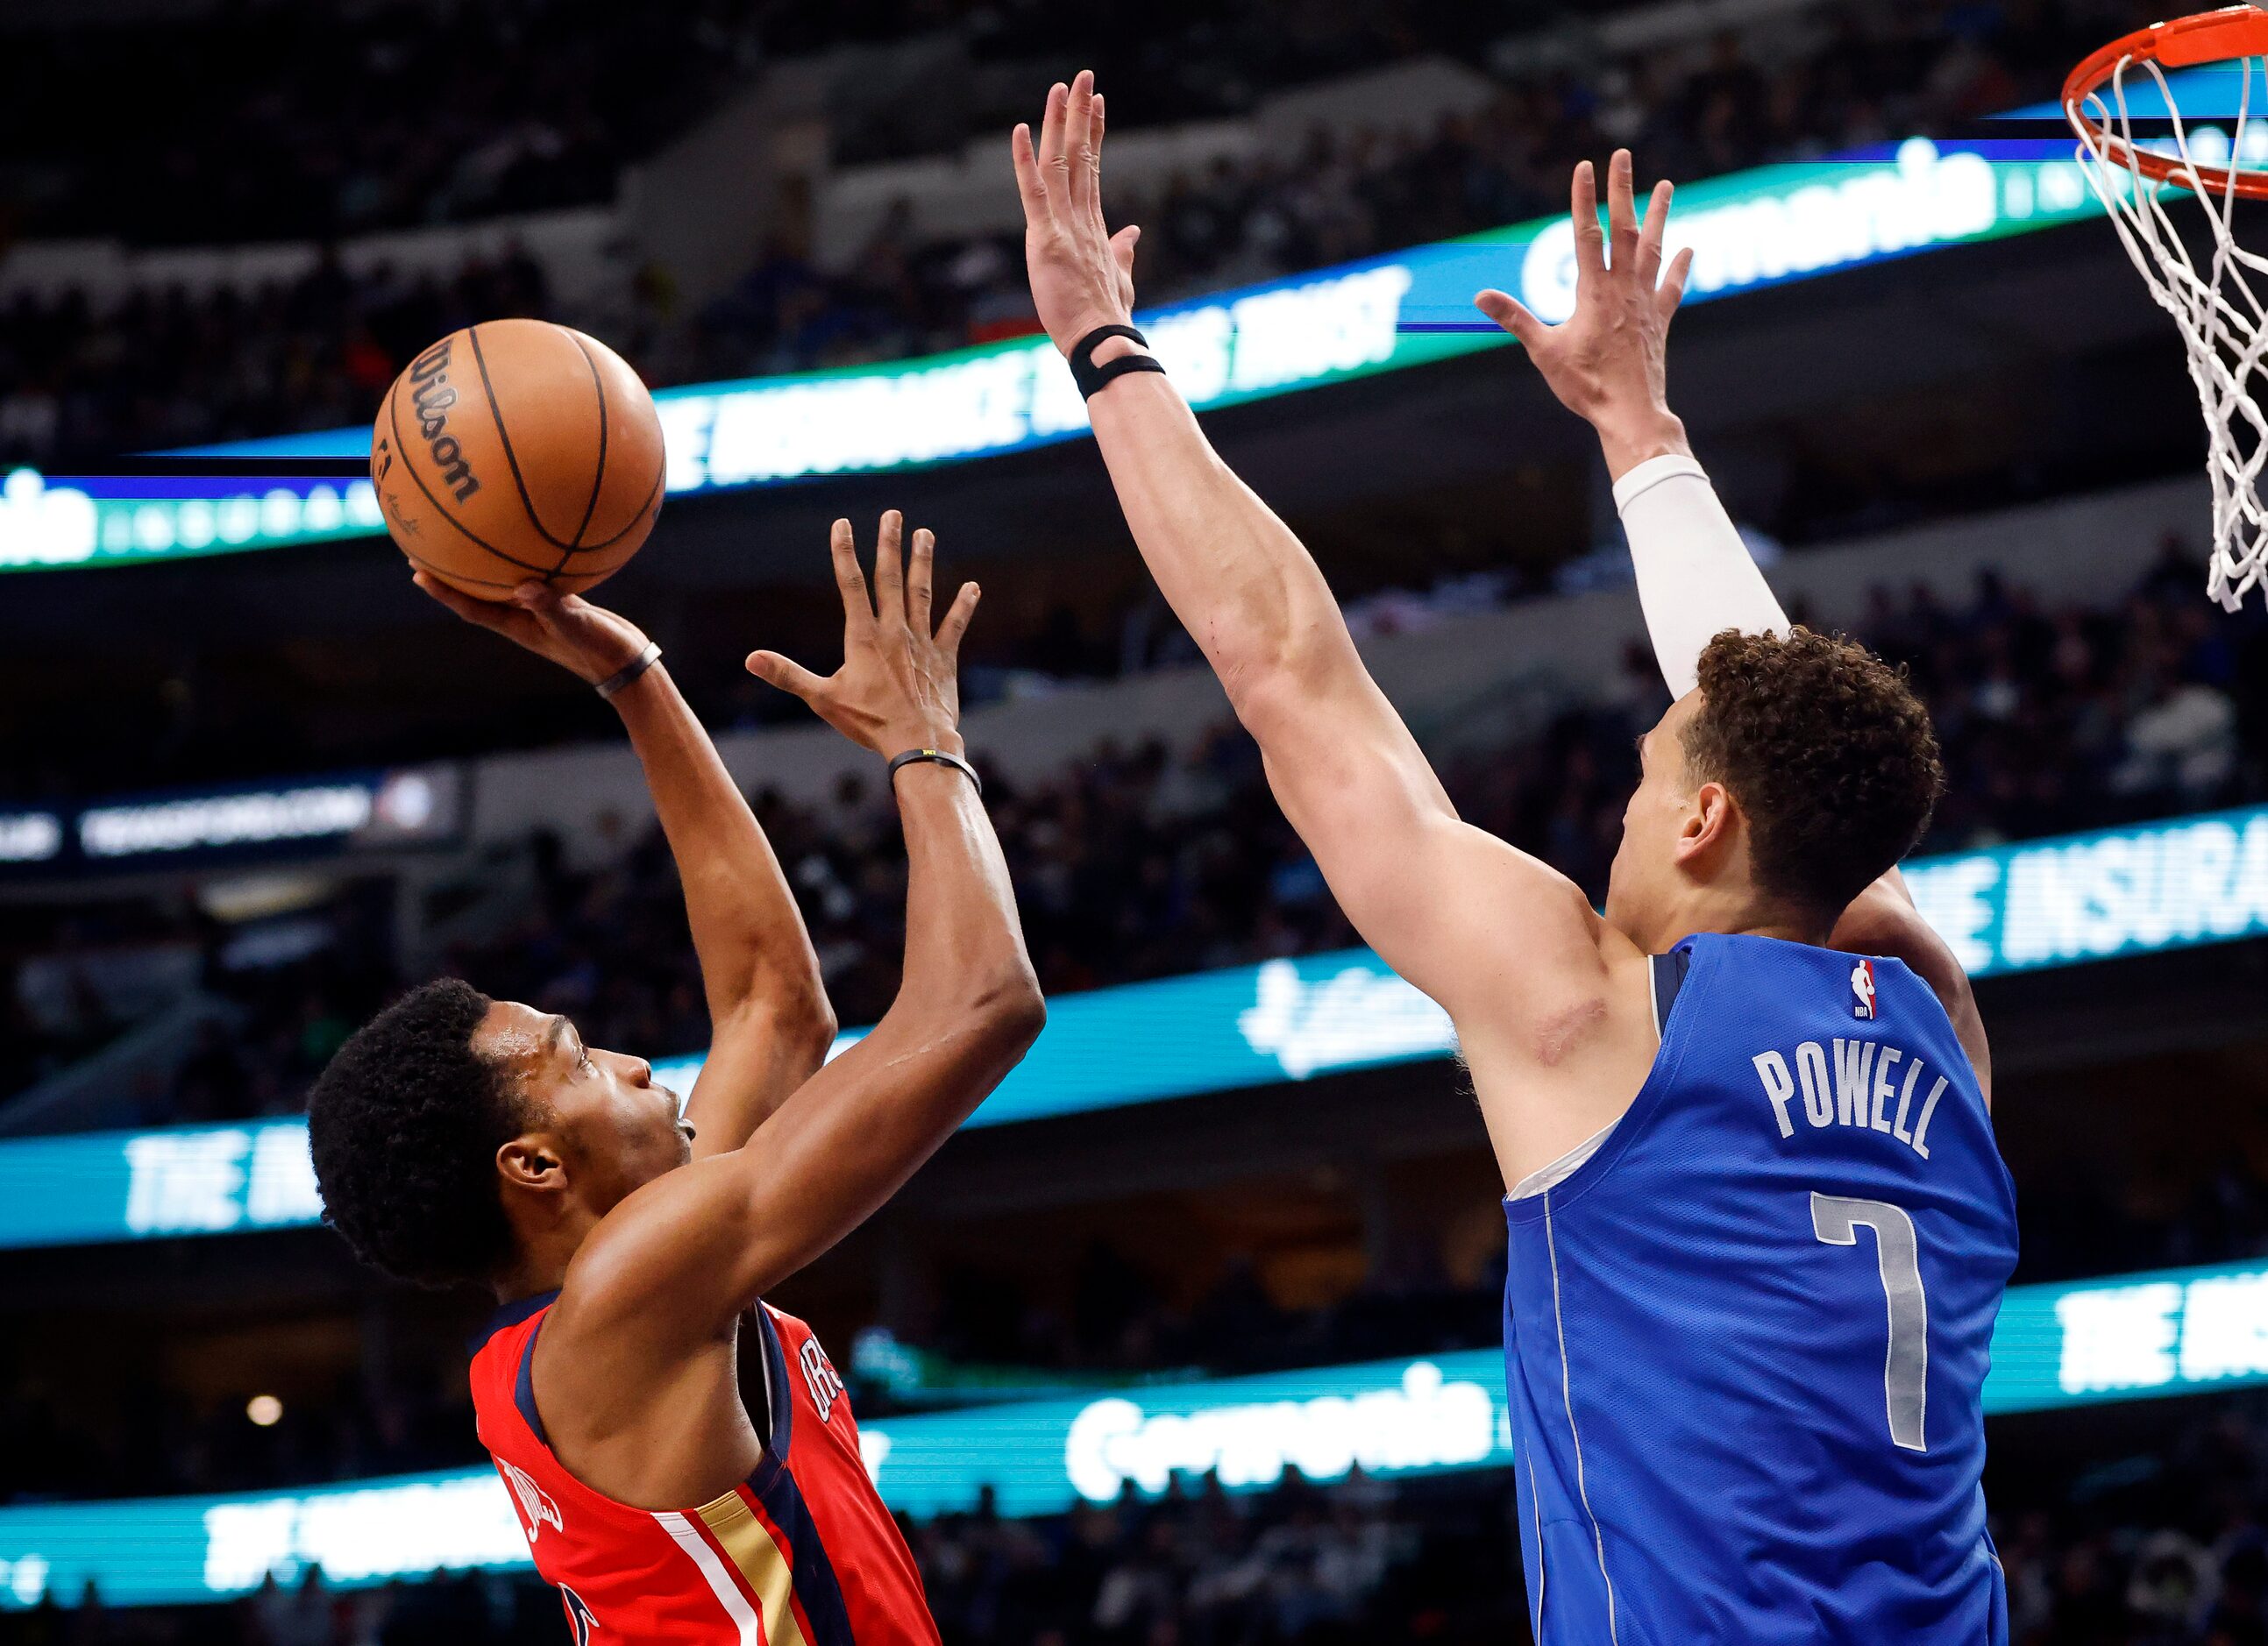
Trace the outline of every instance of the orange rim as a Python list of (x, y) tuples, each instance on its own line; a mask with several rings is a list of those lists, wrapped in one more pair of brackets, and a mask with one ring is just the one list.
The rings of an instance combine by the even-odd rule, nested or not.
[[(2154, 62), (2169, 70), (2268, 55), (2268, 11), (2250, 4), (2238, 4), (2139, 29), (2091, 54), (2073, 69), (2063, 85), (2062, 102), (2068, 121), (2090, 145), (2130, 165), (2140, 175), (2184, 187), (2191, 187), (2191, 169), (2176, 158), (2132, 146), (2090, 118), (2085, 111), (2085, 100), (2108, 83), (2124, 62)], [(2193, 167), (2196, 182), (2214, 192), (2232, 191), (2243, 198), (2268, 199), (2268, 173), (2199, 165)]]

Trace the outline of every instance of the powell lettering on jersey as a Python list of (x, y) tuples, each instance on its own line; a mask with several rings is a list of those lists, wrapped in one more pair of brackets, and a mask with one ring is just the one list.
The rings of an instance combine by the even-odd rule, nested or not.
[(1793, 1137), (1798, 1119), (1813, 1128), (1856, 1128), (1887, 1134), (1926, 1160), (1928, 1128), (1952, 1077), (1931, 1070), (1926, 1061), (1896, 1046), (1837, 1036), (1826, 1043), (1806, 1040), (1789, 1056), (1771, 1049), (1751, 1058), (1782, 1139)]

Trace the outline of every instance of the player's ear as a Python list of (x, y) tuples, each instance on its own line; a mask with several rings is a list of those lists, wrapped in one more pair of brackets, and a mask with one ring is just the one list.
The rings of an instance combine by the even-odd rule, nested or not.
[(1698, 785), (1687, 804), (1673, 850), (1680, 866), (1697, 871), (1705, 870), (1729, 848), (1735, 830), (1736, 812), (1729, 792), (1721, 783), (1712, 779)]
[(564, 1192), (569, 1177), (563, 1154), (550, 1134), (539, 1132), (517, 1136), (499, 1147), (496, 1157), (498, 1172), (506, 1185), (545, 1194)]

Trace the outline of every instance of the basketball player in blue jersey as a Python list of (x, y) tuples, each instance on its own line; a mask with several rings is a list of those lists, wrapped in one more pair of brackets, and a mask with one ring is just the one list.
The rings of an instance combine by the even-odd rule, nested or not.
[(1042, 130), (1012, 137), (1036, 311), (1086, 393), (1092, 424), (1140, 552), (1261, 746), (1273, 790), (1357, 929), (1395, 969), (1451, 1013), (1507, 1189), (1506, 1356), (1524, 1561), (1535, 1636), (1550, 1646), (1692, 1646), (1696, 1642), (2002, 1642), (2005, 1586), (1984, 1523), (1981, 1398), (1992, 1326), (2016, 1253), (2012, 1190), (1989, 1127), (1985, 1041), (1962, 972), (1907, 900), (1895, 866), (1925, 830), (1942, 778), (1928, 718), (1900, 676), (1857, 645), (1790, 627), (1714, 497), (1664, 399), (1664, 342), (1687, 259), (1661, 272), (1666, 185), (1638, 224), (1626, 153), (1609, 174), (1610, 261), (1587, 165), (1574, 176), (1580, 296), (1566, 323), (1546, 327), (1502, 292), (1479, 298), (1602, 437), (1673, 706), (1647, 734), (1602, 916), (1564, 875), (1460, 819), (1411, 734), (1367, 673), (1322, 577), (1299, 541), (1224, 465), (1130, 323), (1135, 228), (1108, 233), (1098, 200), (1103, 102), (1085, 74), (1051, 91)]

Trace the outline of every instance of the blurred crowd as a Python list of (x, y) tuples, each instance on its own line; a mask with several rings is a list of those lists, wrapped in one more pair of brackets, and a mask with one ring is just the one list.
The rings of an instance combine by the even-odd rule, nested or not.
[[(1324, 1485), (1292, 1473), (1268, 1492), (1230, 1497), (1212, 1481), (1181, 1482), (1152, 1503), (1132, 1498), (1034, 1521), (1004, 1520), (983, 1500), (966, 1511), (906, 1525), (947, 1646), (1347, 1646), (1356, 1642), (1511, 1644), (1530, 1639), (1512, 1476), (1503, 1471), (1393, 1483), (1357, 1474)], [(2268, 1638), (2268, 1433), (2257, 1396), (2195, 1403), (2166, 1444), (2123, 1455), (2114, 1440), (2077, 1473), (2060, 1463), (1996, 1461), (1988, 1481), (2016, 1646), (2251, 1646)], [(92, 1592), (0, 1614), (0, 1646), (408, 1646), (434, 1641), (514, 1646), (564, 1638), (556, 1595), (524, 1575), (473, 1574), (333, 1591), (313, 1570), (229, 1604), (163, 1611), (110, 1612)]]
[[(2220, 614), (2198, 598), (2192, 554), (2174, 541), (2124, 597), (2096, 606), (2053, 605), (1987, 572), (1965, 604), (1947, 603), (1923, 588), (1878, 591), (1857, 635), (1911, 670), (1934, 716), (1951, 782), (1924, 850), (1946, 850), (2268, 798), (2268, 619)], [(1230, 724), (1180, 754), (1156, 741), (1105, 744), (1043, 783), (991, 774), (987, 790), (1042, 985), (1055, 994), (1351, 944), (1357, 939), (1268, 791), (1254, 744)], [(548, 836), (530, 847), (532, 896), (506, 928), (448, 952), (446, 966), (489, 991), (573, 1015), (593, 1042), (659, 1057), (700, 1052), (708, 1029), (674, 867), (657, 828), (601, 868), (578, 871)], [(211, 1027), (170, 1086), (141, 1094), (147, 1121), (289, 1112), (346, 1030), (401, 984), (384, 896), (366, 891), (298, 944), (247, 944), (200, 915), (173, 935), (201, 946), (202, 985), (233, 1008), (232, 1027)], [(1561, 869), (1601, 899), (1635, 774), (1632, 742), (1667, 703), (1649, 654), (1631, 647), (1621, 689), (1605, 700), (1575, 703), (1512, 741), (1442, 751), (1442, 776), (1462, 816)], [(852, 779), (821, 809), (762, 791), (754, 802), (802, 905), (841, 1021), (872, 1023), (894, 996), (902, 940), (904, 861), (884, 787)], [(117, 974), (129, 943), (115, 913), (73, 910), (17, 952), (9, 1066), (20, 1080), (54, 1067), (122, 1025), (95, 975)]]
[(220, 244), (329, 237), (612, 199), (619, 171), (700, 115), (745, 70), (758, 44), (749, 28), (762, 0), (652, 0), (632, 10), (590, 0), (500, 0), (480, 6), (412, 3), (313, 6), (239, 0), (166, 13), (141, 11), (109, 26), (55, 14), (40, 27), (15, 29), (0, 62), (0, 99), (9, 131), (0, 199), (16, 231), (45, 237), (112, 236), (143, 244)]
[[(1145, 303), (1276, 277), (1565, 209), (1572, 164), (1630, 144), (1645, 174), (1693, 180), (1756, 165), (1959, 129), (1967, 121), (2052, 94), (2070, 62), (2124, 26), (2124, 11), (2095, 0), (1932, 0), (1891, 11), (1842, 9), (1766, 40), (1727, 34), (1683, 48), (1602, 52), (1546, 70), (1500, 58), (1498, 94), (1472, 114), (1445, 117), (1429, 132), (1314, 129), (1297, 153), (1217, 159), (1141, 193), (1105, 185), (1109, 219), (1144, 225), (1137, 275)], [(667, 377), (746, 376), (895, 356), (1032, 329), (1020, 233), (922, 242), (903, 202), (846, 268), (828, 271), (777, 241), (736, 289), (670, 330), (646, 323), (632, 345)]]
[[(1785, 32), (1578, 57), (1547, 69), (1521, 61), (1490, 63), (1502, 88), (1488, 106), (1424, 133), (1314, 130), (1299, 153), (1216, 162), (1109, 204), (1113, 218), (1143, 223), (1140, 276), (1145, 302), (1289, 273), (1560, 209), (1572, 161), (1631, 143), (1646, 174), (1696, 179), (1753, 164), (1934, 132), (2053, 92), (2066, 64), (2126, 22), (2111, 0), (1933, 0), (1888, 11), (1839, 7)], [(641, 269), (622, 313), (561, 313), (532, 268), (475, 262), (447, 282), (380, 267), (350, 277), (328, 259), (312, 275), (254, 292), (140, 291), (106, 305), (76, 293), (18, 298), (0, 323), (0, 462), (35, 462), (359, 423), (411, 352), (454, 323), (531, 313), (598, 326), (656, 386), (890, 358), (1034, 329), (1017, 235), (924, 239), (901, 202), (846, 268), (818, 267), (791, 212), (742, 281), (688, 313), (666, 268)], [(298, 73), (267, 77), (276, 90), (216, 121), (167, 121), (168, 141), (145, 148), (120, 136), (117, 163), (135, 168), (134, 201), (204, 222), (206, 239), (330, 232), (373, 222), (497, 210), (585, 193), (597, 157), (631, 154), (660, 114), (622, 113), (585, 85), (562, 92), (550, 80), (591, 74), (622, 101), (644, 89), (674, 113), (752, 50), (739, 30), (785, 26), (784, 8), (743, 0), (674, 0), (635, 21), (581, 0), (523, 0), (517, 5), (439, 10), (432, 39), (416, 33), (422, 8), (379, 8), (339, 85)], [(1150, 113), (1172, 119), (1248, 105), (1255, 87), (1297, 72), (1370, 64), (1464, 33), (1451, 8), (1404, 8), (1413, 19), (1385, 39), (1362, 9), (1324, 6), (1284, 28), (1276, 0), (1252, 0), (1214, 18), (1195, 7), (1155, 39), (1120, 28), (1115, 8), (1040, 36), (1051, 53), (1108, 42), (1132, 85), (1112, 104), (1141, 110), (1143, 76), (1163, 82)], [(408, 175), (379, 180), (322, 145), (271, 141), (261, 151), (314, 173), (297, 185), (329, 209), (295, 209), (291, 178), (243, 167), (237, 119), (290, 123), (313, 113), (401, 160)], [(266, 6), (244, 21), (287, 55), (321, 12)], [(217, 48), (195, 32), (170, 56), (134, 32), (171, 78)], [(16, 62), (31, 98), (56, 96), (72, 77)], [(1271, 74), (1237, 54), (1262, 36), (1299, 61)], [(107, 51), (109, 31), (60, 30), (57, 51)], [(184, 173), (153, 188), (144, 175), (152, 151)], [(983, 108), (995, 131), (1031, 110)], [(1184, 36), (1197, 44), (1195, 64), (1162, 48)], [(41, 129), (83, 140), (85, 123), (61, 120)], [(251, 193), (214, 202), (215, 178)], [(414, 143), (383, 136), (402, 120), (415, 123)], [(84, 188), (57, 200), (114, 199)]]

